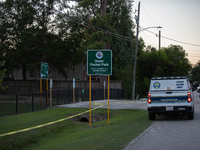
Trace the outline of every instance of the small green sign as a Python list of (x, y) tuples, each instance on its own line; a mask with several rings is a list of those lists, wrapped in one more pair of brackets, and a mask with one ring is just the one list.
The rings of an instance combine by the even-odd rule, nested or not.
[(48, 79), (48, 63), (45, 63), (41, 62), (41, 79)]
[(107, 50), (88, 50), (87, 53), (87, 74), (90, 75), (111, 75), (112, 73), (112, 52), (113, 51), (105, 49)]

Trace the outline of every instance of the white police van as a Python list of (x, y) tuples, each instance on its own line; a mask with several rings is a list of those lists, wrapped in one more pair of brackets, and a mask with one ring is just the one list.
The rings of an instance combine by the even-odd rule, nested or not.
[(148, 104), (147, 108), (150, 120), (155, 120), (155, 116), (156, 114), (169, 113), (169, 114), (176, 113), (186, 113), (189, 119), (193, 120), (194, 116), (194, 101), (192, 91), (189, 80), (188, 78), (181, 76), (179, 77), (156, 77), (151, 79), (151, 81), (148, 96)]

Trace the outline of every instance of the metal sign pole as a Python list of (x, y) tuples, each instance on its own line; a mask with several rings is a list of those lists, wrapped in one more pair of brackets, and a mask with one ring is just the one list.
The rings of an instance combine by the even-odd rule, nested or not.
[(89, 114), (89, 125), (91, 128), (91, 75), (89, 75), (89, 111), (90, 109)]
[(109, 124), (109, 74), (108, 76), (108, 126)]
[(46, 104), (48, 107), (48, 79), (46, 79), (46, 87), (47, 99), (47, 104)]
[(53, 81), (54, 80), (50, 79), (50, 107), (52, 107), (52, 93)]
[(73, 103), (75, 103), (75, 78), (73, 78)]

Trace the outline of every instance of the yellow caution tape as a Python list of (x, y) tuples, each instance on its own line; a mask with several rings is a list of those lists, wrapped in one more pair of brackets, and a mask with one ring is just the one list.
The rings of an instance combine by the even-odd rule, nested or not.
[(23, 129), (16, 131), (11, 132), (2, 134), (0, 134), (0, 138), (1, 137), (14, 134), (23, 132), (28, 131), (39, 128), (50, 125), (60, 122), (64, 121), (65, 120), (70, 119), (77, 116), (81, 115), (94, 110), (103, 106), (107, 104), (103, 104), (90, 110), (88, 110), (84, 112), (78, 114), (65, 118), (55, 121), (47, 123), (40, 125), (39, 125), (32, 127), (24, 129)]
[(91, 105), (107, 105), (107, 103), (91, 103)]
[[(11, 132), (2, 134), (0, 134), (0, 138), (1, 137), (14, 134), (23, 132), (28, 131), (39, 128), (50, 125), (60, 122), (64, 121), (68, 119), (70, 119), (77, 116), (81, 115), (94, 110), (108, 104), (109, 103), (91, 103), (91, 105), (101, 105), (90, 110), (88, 110), (84, 112), (78, 114), (65, 118), (55, 121), (51, 122), (36, 126), (24, 129), (23, 129), (16, 131)], [(123, 103), (119, 102), (113, 102), (115, 103), (110, 102), (113, 104), (121, 104), (136, 103), (147, 103), (145, 102), (121, 102)]]

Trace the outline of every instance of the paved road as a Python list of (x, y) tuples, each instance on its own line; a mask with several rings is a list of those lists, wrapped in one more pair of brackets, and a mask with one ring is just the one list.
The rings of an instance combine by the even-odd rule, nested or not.
[(151, 149), (158, 150), (200, 150), (200, 100), (196, 91), (195, 94), (195, 107), (194, 120), (187, 120), (187, 118), (185, 115), (177, 116), (172, 116), (162, 115), (157, 118), (148, 129), (143, 132), (139, 137), (130, 142), (126, 148), (123, 150), (153, 150)]

